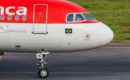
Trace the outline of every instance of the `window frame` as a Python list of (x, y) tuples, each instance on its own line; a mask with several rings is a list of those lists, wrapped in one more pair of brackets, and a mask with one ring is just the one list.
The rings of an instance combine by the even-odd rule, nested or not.
[[(73, 13), (68, 13), (66, 16), (66, 23), (72, 23), (79, 22), (79, 23), (87, 20), (85, 18), (83, 15), (83, 13), (89, 13), (87, 12), (75, 12)], [(76, 21), (75, 18), (76, 20), (76, 14), (81, 14), (81, 16), (85, 19), (81, 21)], [(74, 16), (73, 21), (72, 22), (68, 22), (67, 19), (70, 14), (73, 14)]]
[[(73, 13), (68, 13), (66, 16), (66, 23), (73, 23), (74, 22), (75, 14)], [(69, 21), (67, 20), (69, 15), (72, 14), (73, 14), (73, 21)]]
[(4, 15), (0, 15), (0, 21), (4, 21), (5, 20), (5, 16)]
[[(75, 13), (75, 18), (74, 22), (81, 22), (86, 21), (85, 17), (81, 14), (83, 13)], [(79, 14), (84, 18), (84, 20), (78, 21), (76, 21), (76, 15)]]
[(27, 16), (25, 15), (22, 16), (22, 21), (25, 22), (27, 21)]
[(15, 16), (15, 21), (19, 21), (20, 20), (20, 16), (18, 15)]
[(8, 21), (11, 21), (12, 19), (12, 15), (8, 15), (7, 18)]
[(84, 12), (86, 13), (82, 13), (82, 16), (86, 19), (84, 20), (89, 20), (85, 18), (84, 14), (90, 14), (93, 18), (94, 21), (96, 19), (88, 12)]

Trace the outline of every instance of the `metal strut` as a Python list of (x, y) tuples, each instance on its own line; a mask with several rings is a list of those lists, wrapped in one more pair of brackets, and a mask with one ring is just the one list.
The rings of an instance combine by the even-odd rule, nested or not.
[(49, 76), (49, 72), (47, 68), (46, 69), (45, 64), (47, 64), (47, 62), (45, 61), (47, 57), (47, 56), (49, 53), (50, 52), (43, 51), (39, 53), (36, 53), (37, 65), (39, 69), (38, 74), (39, 77), (42, 78), (47, 78)]
[(37, 64), (39, 68), (40, 69), (45, 68), (45, 64), (47, 64), (47, 62), (45, 61), (47, 57), (47, 55), (50, 53), (48, 52), (43, 51), (41, 52), (36, 54), (36, 57), (38, 61), (38, 64)]

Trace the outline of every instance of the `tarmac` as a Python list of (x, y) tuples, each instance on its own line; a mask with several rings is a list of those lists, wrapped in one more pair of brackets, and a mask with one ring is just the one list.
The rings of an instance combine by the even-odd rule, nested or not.
[(130, 45), (126, 44), (112, 44), (114, 43), (110, 44), (101, 48), (96, 48), (98, 49), (84, 51), (80, 52), (66, 53), (52, 53), (48, 55), (47, 60), (48, 63), (47, 66), (50, 72), (50, 75), (48, 79), (40, 79), (37, 75), (37, 68), (35, 54), (29, 53), (5, 53), (4, 59), (0, 62), (0, 80), (130, 80)]

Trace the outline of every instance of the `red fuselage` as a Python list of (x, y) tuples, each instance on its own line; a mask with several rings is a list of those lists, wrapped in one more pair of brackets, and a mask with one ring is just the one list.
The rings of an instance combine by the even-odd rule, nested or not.
[[(57, 23), (55, 24), (60, 23), (58, 24), (62, 23), (66, 23), (66, 18), (67, 14), (72, 13), (82, 13), (80, 12), (85, 13), (83, 12), (88, 13), (88, 11), (74, 3), (69, 2), (64, 0), (0, 0), (0, 17), (3, 17), (4, 15), (4, 20), (0, 19), (0, 22), (18, 23), (46, 23), (50, 24)], [(85, 23), (88, 22), (97, 22), (94, 20), (90, 20), (88, 21), (84, 21)], [(22, 18), (27, 18), (24, 20), (22, 20)], [(16, 18), (18, 17), (19, 19), (17, 20)], [(35, 19), (36, 17), (37, 19), (37, 20)], [(10, 18), (12, 19), (7, 19)]]

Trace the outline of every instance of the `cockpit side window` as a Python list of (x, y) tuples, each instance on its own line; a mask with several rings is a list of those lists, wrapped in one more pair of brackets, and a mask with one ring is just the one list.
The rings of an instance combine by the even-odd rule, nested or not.
[(80, 22), (84, 20), (85, 20), (83, 16), (80, 14), (76, 14), (75, 19), (76, 22)]
[(84, 16), (86, 20), (94, 20), (95, 19), (91, 14), (87, 13), (83, 13), (83, 17)]
[(67, 17), (67, 22), (73, 22), (74, 16), (74, 14), (69, 14)]

